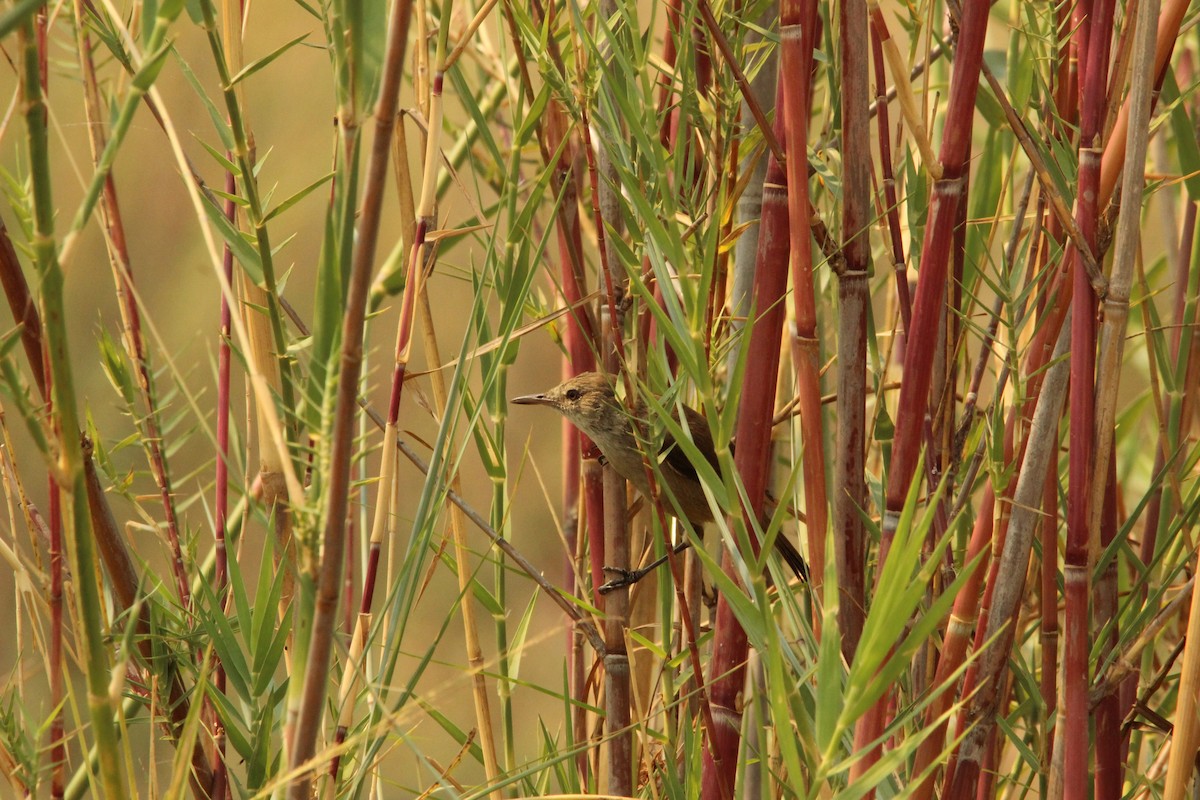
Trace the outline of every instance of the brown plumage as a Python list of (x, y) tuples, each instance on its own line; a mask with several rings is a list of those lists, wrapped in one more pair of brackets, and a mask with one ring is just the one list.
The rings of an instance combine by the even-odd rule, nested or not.
[[(574, 377), (544, 393), (513, 398), (512, 403), (548, 406), (558, 411), (593, 441), (611, 466), (645, 496), (649, 496), (649, 486), (631, 418), (646, 419), (645, 405), (640, 402), (632, 413), (624, 409), (608, 379), (599, 373), (587, 372)], [(670, 433), (666, 431), (659, 457), (659, 472), (684, 515), (700, 531), (713, 517), (696, 468)], [(700, 413), (684, 405), (683, 410), (694, 446), (716, 471), (720, 469), (708, 424)], [(785, 536), (779, 534), (774, 541), (781, 556), (799, 577), (807, 578), (807, 566), (802, 556)], [(676, 516), (674, 505), (664, 498), (663, 509)], [(678, 423), (680, 414), (673, 410), (672, 416)]]

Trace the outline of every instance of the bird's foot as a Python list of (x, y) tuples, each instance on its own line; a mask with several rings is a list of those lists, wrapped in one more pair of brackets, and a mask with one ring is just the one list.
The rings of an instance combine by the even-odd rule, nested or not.
[(597, 592), (604, 595), (616, 590), (634, 585), (647, 574), (647, 570), (630, 570), (607, 566), (602, 569), (607, 574), (616, 576), (599, 587)]

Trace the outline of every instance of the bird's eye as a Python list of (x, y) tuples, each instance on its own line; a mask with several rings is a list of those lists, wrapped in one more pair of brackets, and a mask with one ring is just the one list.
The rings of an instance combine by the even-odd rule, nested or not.
[(572, 388), (568, 390), (565, 394), (566, 399), (573, 401), (578, 400), (580, 396), (580, 390)]

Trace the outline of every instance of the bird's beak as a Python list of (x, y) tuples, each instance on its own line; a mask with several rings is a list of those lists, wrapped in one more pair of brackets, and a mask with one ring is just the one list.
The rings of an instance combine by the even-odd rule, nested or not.
[(548, 398), (546, 394), (542, 393), (543, 394), (527, 395), (513, 398), (510, 402), (514, 404), (533, 405), (545, 405), (549, 406), (553, 405), (552, 401)]

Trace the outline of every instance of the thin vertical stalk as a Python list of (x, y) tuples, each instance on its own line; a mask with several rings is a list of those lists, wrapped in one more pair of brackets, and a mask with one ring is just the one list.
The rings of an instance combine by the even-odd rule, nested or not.
[[(472, 684), (472, 696), (476, 718), (475, 728), (478, 733), (486, 777), (489, 783), (498, 786), (500, 782), (501, 768), (497, 758), (497, 747), (486, 678), (486, 663), (479, 637), (474, 594), (471, 587), (473, 571), (468, 568), (469, 558), (464, 511), (456, 506), (449, 507), (451, 532), (453, 540), (465, 647)], [(509, 671), (507, 648), (508, 638), (503, 617), (496, 621), (496, 639), (499, 650), (499, 678), (497, 690), (500, 697), (506, 768), (512, 769), (511, 703), (507, 678)], [(428, 292), (422, 290), (417, 296), (428, 364), (442, 364)], [(444, 372), (435, 369), (430, 377), (433, 390), (436, 414), (440, 418), (451, 412)], [(498, 563), (496, 567), (496, 596), (498, 603), (505, 604), (504, 564)], [(456, 471), (449, 478), (450, 489), (457, 493), (463, 493), (461, 475)], [(401, 195), (412, 193), (408, 181), (400, 187)], [(498, 787), (492, 791), (493, 800), (500, 800), (502, 793)], [(500, 531), (504, 520), (495, 518), (494, 523)], [(446, 62), (452, 61), (456, 55), (452, 52)], [(451, 434), (450, 447), (456, 449)], [(467, 42), (465, 38), (459, 48)]]
[[(1157, 407), (1156, 455), (1151, 474), (1153, 482), (1146, 505), (1144, 531), (1139, 551), (1140, 562), (1148, 566), (1148, 579), (1161, 573), (1161, 550), (1169, 541), (1168, 535), (1178, 502), (1177, 485), (1181, 477), (1177, 457), (1183, 421), (1190, 413), (1192, 392), (1187, 392), (1189, 364), (1194, 358), (1197, 345), (1193, 331), (1200, 293), (1200, 271), (1197, 266), (1196, 202), (1188, 202), (1179, 249), (1179, 260), (1173, 269), (1174, 296), (1171, 334), (1161, 369), (1157, 366), (1158, 360), (1151, 357), (1147, 363), (1154, 403)], [(1124, 707), (1130, 707), (1137, 700), (1139, 676), (1132, 671), (1123, 681), (1121, 697)], [(1143, 326), (1151, 331), (1157, 321), (1147, 303), (1142, 305)], [(1149, 675), (1152, 664), (1151, 653), (1147, 652), (1142, 658), (1143, 674)], [(1144, 603), (1151, 584), (1149, 580), (1137, 589), (1140, 601)], [(1167, 392), (1160, 391), (1159, 380), (1166, 380)], [(1132, 758), (1137, 759), (1140, 748), (1134, 748)], [(1129, 742), (1129, 731), (1125, 731), (1125, 741)]]
[[(875, 100), (873, 104), (878, 124), (878, 140), (884, 197), (884, 212), (886, 216), (896, 287), (896, 295), (899, 308), (903, 331), (907, 332), (911, 325), (911, 299), (904, 252), (898, 195), (892, 163), (891, 142), (892, 131), (889, 122), (887, 87), (884, 69), (884, 42), (890, 40), (890, 34), (881, 10), (876, 3), (868, 3), (872, 52), (872, 61), (875, 73)], [(859, 42), (852, 42), (850, 46), (857, 47)]]
[(60, 263), (69, 265), (82, 232), (88, 223), (102, 192), (108, 173), (115, 161), (117, 153), (131, 125), (137, 107), (153, 86), (167, 52), (163, 47), (168, 30), (183, 8), (183, 3), (160, 3), (144, 45), (143, 55), (127, 91), (118, 108), (113, 115), (109, 137), (103, 151), (96, 160), (96, 168), (84, 191), (84, 195), (64, 239), (59, 257)]
[[(279, 305), (280, 294), (274, 267), (274, 257), (265, 216), (265, 211), (256, 176), (256, 147), (242, 95), (242, 84), (232, 79), (241, 62), (241, 27), (236, 24), (241, 14), (229, 13), (228, 6), (232, 0), (222, 0), (227, 10), (221, 16), (222, 30), (218, 31), (213, 0), (201, 0), (200, 7), (213, 58), (221, 83), (230, 129), (234, 142), (234, 152), (246, 205), (246, 220), (255, 238), (256, 248), (262, 267), (263, 287), (248, 281), (253, 296), (248, 297), (248, 327), (258, 327), (259, 322), (249, 323), (265, 307), (269, 327), (252, 339), (253, 357), (263, 365), (260, 369), (266, 375), (279, 375), (271, 386), (280, 393), (283, 409), (295, 409), (290, 364), (284, 356), (288, 345), (283, 328)], [(268, 360), (275, 362), (268, 373), (265, 365)], [(287, 453), (279, 453), (277, 458), (287, 458)], [(285, 497), (281, 486), (279, 498)], [(293, 427), (288, 423), (285, 432)]]
[[(64, 571), (66, 567), (63, 546), (62, 496), (52, 470), (47, 478), (49, 585), (48, 602), (51, 620), (48, 648), (50, 703), (56, 709), (51, 718), (47, 735), (51, 798), (62, 798), (65, 789), (66, 745), (64, 734), (65, 663), (64, 658)], [(0, 281), (15, 321), (21, 328), (21, 336), (31, 376), (41, 397), (48, 405), (48, 414), (53, 412), (44, 361), (41, 320), (6, 227), (0, 219)], [(45, 12), (39, 12), (37, 18), (38, 39), (39, 83), (43, 96), (46, 91), (44, 38)]]
[[(879, 44), (895, 80), (894, 89), (899, 103), (902, 116), (925, 165), (934, 179), (940, 179), (942, 166), (934, 152), (925, 122), (911, 85), (920, 74), (917, 70), (910, 71), (904, 58), (895, 42), (887, 33), (887, 28), (877, 3), (873, 1), (871, 14), (879, 36)], [(941, 54), (930, 52), (929, 60)], [(891, 100), (891, 92), (887, 97)], [(906, 80), (905, 75), (911, 76)]]
[(1183, 660), (1179, 678), (1178, 701), (1175, 712), (1176, 725), (1173, 732), (1163, 796), (1164, 800), (1183, 800), (1194, 776), (1194, 759), (1197, 749), (1197, 727), (1195, 722), (1200, 694), (1200, 649), (1196, 644), (1200, 639), (1200, 592), (1193, 590), (1189, 611)]
[(81, 623), (78, 633), (87, 686), (87, 703), (99, 756), (99, 779), (104, 792), (112, 798), (125, 796), (112, 699), (109, 693), (110, 663), (103, 635), (101, 617), (103, 602), (97, 579), (73, 377), (68, 347), (64, 295), (65, 276), (57, 253), (54, 225), (55, 210), (51, 194), (51, 171), (48, 141), (48, 109), (41, 86), (40, 50), (33, 20), (28, 16), (18, 30), (21, 53), (21, 97), (27, 130), (33, 202), (33, 253), (41, 288), (40, 306), (54, 415), (51, 421), (59, 449), (53, 475), (63, 495), (65, 544), (74, 580), (76, 609)]
[(21, 328), (21, 337), (27, 365), (34, 384), (42, 398), (48, 398), (49, 392), (45, 371), (41, 322), (38, 315), (36, 302), (31, 294), (7, 228), (0, 218), (0, 284), (8, 302), (13, 319)]
[[(1159, 405), (1159, 431), (1156, 458), (1150, 474), (1155, 478), (1145, 513), (1145, 531), (1139, 551), (1140, 560), (1145, 564), (1153, 564), (1157, 547), (1164, 500), (1164, 481), (1159, 480), (1167, 464), (1167, 452), (1174, 449), (1174, 440), (1168, 422), (1175, 413), (1175, 404), (1169, 396), (1163, 396)], [(1173, 334), (1170, 341), (1169, 357), (1172, 367), (1181, 367), (1180, 360), (1183, 343), (1182, 332), (1189, 327), (1188, 320), (1193, 318), (1196, 307), (1193, 290), (1194, 276), (1191, 267), (1197, 251), (1195, 246), (1197, 205), (1192, 201), (1185, 212), (1186, 254), (1182, 254), (1174, 276), (1175, 298), (1173, 320)], [(1148, 310), (1144, 310), (1143, 314), (1149, 326)], [(1152, 370), (1154, 361), (1150, 360)]]
[[(499, 788), (501, 773), (496, 754), (497, 750), (486, 681), (486, 665), (479, 636), (474, 605), (476, 601), (472, 589), (472, 571), (468, 567), (470, 552), (466, 537), (465, 515), (458, 506), (451, 504), (448, 509), (453, 540), (464, 638), (464, 643), (471, 679), (477, 730), (487, 781), (497, 787), (491, 793), (492, 800), (501, 800), (503, 795)], [(428, 364), (442, 364), (435, 334), (433, 317), (427, 292), (422, 291), (418, 299), (422, 320)], [(436, 414), (440, 419), (450, 412), (444, 371), (434, 370), (429, 374), (433, 390)], [(463, 492), (461, 477), (456, 469), (449, 481), (450, 488), (459, 494)], [(503, 631), (498, 631), (498, 641), (504, 646)], [(449, 447), (457, 449), (452, 437), (448, 442)], [(502, 669), (500, 682), (504, 681)]]
[[(558, 284), (564, 305), (573, 309), (565, 321), (563, 337), (567, 356), (563, 366), (564, 378), (595, 369), (595, 348), (598, 342), (596, 322), (590, 305), (583, 302), (586, 283), (582, 250), (582, 235), (578, 205), (579, 177), (577, 149), (566, 142), (564, 115), (557, 100), (551, 99), (538, 121), (537, 141), (543, 164), (550, 170), (553, 196), (559, 199), (555, 209), (555, 229), (558, 246), (560, 277)], [(564, 419), (562, 423), (564, 450), (564, 505), (569, 519), (576, 519), (576, 553), (588, 553), (592, 591), (604, 582), (603, 478), (601, 468), (594, 457), (584, 458), (595, 450), (591, 442)], [(587, 683), (583, 646), (584, 632), (577, 618), (570, 623), (573, 637), (570, 672), (574, 713), (573, 730), (577, 747), (587, 739)], [(525, 102), (532, 103), (536, 95), (525, 57), (518, 57), (517, 61)], [(524, 53), (517, 22), (507, 3), (504, 7), (506, 24), (516, 53)], [(581, 783), (587, 785), (589, 764), (582, 750), (575, 762)], [(581, 472), (582, 476), (582, 515), (576, 501)], [(567, 585), (582, 579), (583, 573), (572, 570)], [(602, 607), (602, 597), (593, 595), (597, 607)], [(553, 54), (556, 46), (552, 38), (548, 43)]]
[[(334, 742), (335, 746), (343, 743), (353, 720), (354, 699), (359, 689), (367, 680), (367, 663), (364, 658), (373, 617), (373, 604), (384, 540), (392, 541), (396, 533), (394, 526), (397, 496), (395, 479), (396, 469), (395, 423), (389, 420), (384, 427), (384, 447), (377, 481), (379, 488), (369, 539), (366, 565), (358, 610), (350, 642), (349, 650), (339, 687), (338, 703), (339, 715)], [(331, 797), (335, 794), (341, 759), (340, 754), (331, 759), (327, 780), (322, 784), (322, 797)]]
[(660, 118), (659, 131), (659, 141), (662, 146), (669, 149), (677, 137), (675, 121), (679, 113), (678, 107), (669, 101), (672, 95), (672, 75), (676, 65), (678, 54), (677, 38), (682, 37), (681, 22), (681, 0), (667, 0), (664, 20), (663, 49), (662, 57), (665, 67), (658, 76), (659, 92), (657, 110)]
[[(630, 724), (633, 699), (630, 662), (626, 638), (629, 621), (629, 587), (622, 587), (604, 597), (605, 728), (608, 748), (608, 791), (618, 795), (631, 795), (634, 787), (633, 758), (633, 732)], [(606, 291), (601, 307), (600, 337), (602, 358), (607, 373), (624, 377), (627, 402), (635, 403), (632, 382), (623, 366), (626, 362), (623, 344), (622, 317), (617, 301), (617, 287), (621, 285), (616, 262), (609, 258), (595, 156), (590, 141), (586, 102), (581, 104), (583, 119), (580, 128), (591, 187), (590, 197), (596, 225), (599, 258)], [(626, 480), (613, 468), (607, 465), (603, 471), (604, 557), (615, 569), (628, 569), (630, 565), (630, 546), (628, 526)], [(651, 474), (651, 500), (658, 506)]]
[[(1058, 703), (1057, 682), (1057, 670), (1059, 647), (1058, 602), (1058, 485), (1057, 474), (1053, 471), (1047, 471), (1042, 501), (1043, 516), (1040, 526), (1041, 559), (1040, 580), (1041, 623), (1040, 628), (1041, 662), (1040, 685), (1043, 704), (1045, 709), (1043, 724), (1050, 729), (1050, 720), (1056, 716)], [(1049, 771), (1054, 745), (1055, 731), (1048, 730), (1040, 754), (1043, 774)]]
[[(228, 595), (228, 550), (227, 545), (230, 450), (231, 374), (232, 359), (231, 336), (231, 304), (222, 293), (219, 306), (219, 326), (217, 376), (216, 435), (217, 456), (215, 466), (214, 534), (215, 550), (214, 594), (223, 608)], [(224, 797), (228, 776), (225, 760), (225, 733), (223, 726), (218, 728), (215, 744), (213, 796), (219, 800)], [(215, 690), (224, 694), (226, 687), (226, 674), (219, 657), (214, 654), (213, 681)], [(232, 249), (226, 243), (222, 255), (222, 266), (227, 283), (232, 285), (234, 262)], [(224, 213), (231, 224), (236, 225), (236, 204), (230, 199), (225, 204)], [(226, 190), (231, 196), (235, 189), (235, 180), (232, 173), (226, 172)]]
[[(1098, 800), (1119, 800), (1122, 794), (1123, 771), (1121, 723), (1124, 715), (1120, 704), (1119, 685), (1113, 684), (1102, 693), (1092, 692), (1095, 723), (1095, 754), (1094, 797)], [(1094, 620), (1093, 629), (1096, 635), (1106, 635), (1100, 646), (1098, 665), (1110, 660), (1119, 646), (1117, 558), (1107, 560), (1097, 577), (1094, 589)], [(1099, 529), (1099, 552), (1105, 552), (1118, 533), (1117, 496), (1120, 489), (1117, 479), (1115, 460), (1108, 460), (1104, 473), (1106, 490), (1101, 498), (1101, 516), (1095, 523)], [(1110, 450), (1114, 433), (1111, 428), (1105, 437)]]
[[(202, 0), (200, 8), (209, 45), (221, 84), (233, 145), (233, 155), (246, 205), (246, 222), (254, 235), (262, 270), (263, 286), (259, 285), (244, 273), (239, 273), (244, 324), (249, 336), (249, 351), (246, 355), (286, 410), (295, 408), (290, 367), (286, 356), (287, 344), (279, 309), (279, 293), (273, 263), (273, 253), (256, 176), (256, 149), (242, 94), (242, 85), (231, 80), (242, 65), (240, 10), (231, 10), (232, 0), (223, 0), (219, 27), (213, 0)], [(261, 442), (259, 478), (262, 488), (261, 501), (270, 517), (276, 542), (275, 557), (285, 574), (279, 612), (281, 618), (292, 603), (294, 548), (292, 541), (293, 507), (301, 498), (290, 490), (287, 482), (291, 424), (289, 420), (274, 432), (280, 438), (279, 447), (267, 447), (266, 443), (276, 427), (277, 409), (260, 402), (257, 407), (257, 430)]]
[(51, 629), (48, 655), (50, 666), (50, 700), (58, 710), (51, 720), (48, 734), (51, 777), (51, 797), (57, 800), (63, 797), (65, 788), (66, 750), (63, 725), (64, 678), (66, 667), (63, 655), (64, 617), (64, 560), (62, 533), (61, 494), (56, 484), (50, 479), (48, 489), (48, 511), (50, 578), (49, 603), (51, 615)]
[[(616, 186), (617, 168), (605, 147), (593, 149), (590, 139), (589, 116), (592, 93), (584, 90), (583, 61), (580, 53), (577, 61), (582, 123), (580, 128), (590, 183), (590, 193), (601, 271), (604, 276), (608, 303), (600, 315), (611, 324), (601, 324), (601, 352), (606, 370), (612, 374), (624, 373), (625, 358), (622, 349), (623, 316), (615, 301), (615, 288), (626, 283), (619, 277), (622, 271), (617, 251), (606, 244), (609, 235), (620, 236), (623, 226)], [(635, 700), (632, 665), (626, 638), (630, 620), (630, 591), (626, 588), (604, 597), (605, 635), (606, 722), (609, 751), (608, 791), (620, 795), (632, 795), (635, 789), (634, 736), (630, 722)], [(604, 470), (605, 560), (618, 568), (629, 568), (632, 554), (626, 500), (626, 481), (610, 467)], [(620, 40), (607, 25), (597, 25), (597, 33), (605, 31), (598, 43), (600, 82), (595, 92), (611, 95), (609, 68), (613, 50), (621, 46)], [(597, 10), (603, 19), (610, 19), (617, 11), (614, 0), (599, 0)]]
[[(374, 616), (375, 589), (379, 579), (384, 542), (395, 542), (398, 534), (396, 529), (398, 492), (395, 452), (398, 448), (395, 420), (390, 419), (390, 412), (388, 420), (374, 419), (383, 434), (384, 446), (377, 478), (377, 492), (374, 513), (367, 536), (366, 555), (359, 600), (353, 622), (348, 654), (339, 684), (338, 705), (339, 716), (334, 735), (334, 749), (343, 744), (352, 725), (356, 708), (355, 700), (362, 686), (370, 681), (370, 666), (365, 656)], [(402, 212), (402, 242), (411, 243), (415, 239), (416, 213), (412, 200), (408, 174), (406, 139), (403, 123), (401, 119), (393, 132), (392, 147), (400, 205)], [(356, 134), (345, 137), (339, 160), (348, 175), (353, 175), (356, 168), (359, 138)], [(342, 757), (339, 751), (330, 761), (327, 780), (321, 782), (321, 796), (327, 799), (336, 795)], [(345, 215), (353, 214), (350, 197), (345, 200)], [(354, 224), (346, 217), (342, 222), (343, 230), (351, 230)]]
[[(754, 268), (758, 245), (764, 181), (767, 167), (766, 155), (761, 152), (748, 153), (743, 159), (738, 172), (745, 175), (746, 185), (738, 199), (737, 222), (742, 231), (736, 242), (734, 254), (734, 269), (729, 291), (730, 337), (737, 337), (749, 316), (755, 272)], [(750, 87), (760, 105), (770, 101), (774, 97), (778, 70), (778, 49), (771, 49)], [(753, 132), (754, 126), (747, 103), (743, 100), (740, 129), (743, 140)], [(739, 353), (732, 349), (727, 359), (726, 371), (733, 374)], [(770, 14), (765, 14), (758, 22), (765, 31), (770, 25)], [(756, 44), (758, 39), (749, 39), (747, 44)]]
[[(580, 487), (581, 475), (581, 435), (577, 429), (564, 420), (562, 424), (562, 451), (561, 456), (564, 479), (563, 486), (564, 537), (570, 548), (565, 558), (564, 571), (567, 585), (575, 596), (583, 596), (587, 584), (585, 560), (587, 518), (580, 515), (581, 499)], [(588, 786), (588, 765), (586, 752), (581, 746), (587, 739), (586, 678), (585, 655), (585, 640), (580, 625), (572, 619), (566, 628), (567, 640), (568, 677), (572, 702), (571, 722), (572, 742), (579, 750), (574, 762), (579, 785)], [(562, 360), (562, 376), (564, 381), (575, 375), (568, 360)]]
[[(731, 164), (731, 180), (735, 178), (745, 184), (737, 202), (736, 221), (742, 231), (737, 240), (733, 263), (733, 273), (728, 280), (728, 337), (737, 341), (751, 316), (757, 251), (760, 238), (760, 221), (768, 159), (762, 150), (744, 155), (736, 168)], [(768, 103), (775, 96), (779, 67), (779, 52), (777, 48), (769, 51), (750, 86), (759, 105)], [(757, 744), (760, 750), (757, 757), (748, 760), (743, 792), (745, 797), (763, 797), (762, 792), (754, 789), (755, 784), (763, 785), (768, 769), (765, 737), (751, 736), (748, 744), (752, 749)], [(764, 692), (754, 691), (754, 701), (746, 719), (747, 731), (761, 731), (766, 728), (760, 724), (767, 719), (767, 701)], [(743, 100), (739, 120), (739, 135), (743, 153), (745, 139), (755, 128), (747, 103)], [(726, 374), (736, 374), (740, 353), (732, 348), (726, 360)], [(698, 598), (701, 590), (700, 565), (697, 559), (692, 559), (691, 564), (696, 586), (692, 595)], [(770, 29), (774, 9), (767, 7), (757, 22), (763, 31)], [(765, 675), (760, 663), (751, 667), (755, 687), (762, 686)], [(762, 38), (756, 34), (749, 34), (746, 40), (747, 47), (754, 47)], [(758, 654), (751, 652), (750, 656), (753, 660)]]
[[(634, 786), (633, 757), (633, 731), (631, 727), (632, 691), (630, 660), (626, 640), (629, 617), (629, 589), (624, 587), (605, 596), (603, 628), (605, 651), (603, 659), (605, 676), (605, 738), (608, 746), (607, 765), (607, 789), (617, 796), (632, 796)], [(604, 501), (603, 506), (605, 559), (619, 569), (627, 569), (630, 562), (625, 480), (610, 466), (603, 470)], [(608, 370), (613, 368), (615, 359), (606, 359)], [(607, 309), (601, 309), (602, 321), (609, 315)]]
[[(216, 417), (217, 424), (214, 519), (215, 553), (214, 595), (223, 609), (228, 601), (228, 551), (227, 547), (229, 464), (230, 459), (229, 436), (230, 429), (232, 348), (230, 343), (232, 311), (231, 300), (222, 293), (219, 306), (218, 377)], [(226, 731), (213, 708), (214, 735), (212, 796), (217, 800), (224, 800), (229, 787), (228, 766), (226, 762)], [(236, 178), (231, 170), (226, 170), (225, 181), (226, 200), (222, 211), (232, 227), (237, 228), (237, 206), (234, 201)], [(227, 241), (222, 250), (222, 268), (226, 285), (234, 286), (234, 261), (232, 249)], [(217, 692), (224, 694), (227, 684), (224, 666), (214, 651), (213, 684)], [(242, 52), (240, 44), (244, 7), (239, 1), (235, 19), (226, 25), (226, 31), (233, 30), (239, 41), (235, 51), (240, 60)], [(292, 591), (286, 590), (280, 596), (290, 596)], [(276, 550), (277, 558), (283, 556)]]
[[(329, 686), (328, 676), (342, 577), (357, 394), (362, 364), (362, 341), (371, 268), (374, 260), (387, 175), (387, 166), (399, 96), (410, 4), (401, 1), (393, 7), (389, 21), (381, 87), (375, 118), (375, 130), (344, 313), (331, 448), (327, 514), (312, 627), (289, 764), (293, 771), (306, 767), (314, 755)], [(419, 290), (420, 256), (427, 224), (424, 216), (432, 213), (433, 189), (437, 172), (443, 74), (439, 71), (433, 77), (434, 103), (430, 123), (419, 221), (413, 245), (401, 324), (411, 325), (413, 293)], [(308, 800), (311, 775), (305, 768), (291, 782), (287, 791), (292, 800)], [(438, 39), (437, 61), (439, 70), (446, 55), (447, 28), (444, 24)], [(388, 419), (393, 420), (398, 413), (399, 393), (394, 391)], [(404, 366), (399, 361), (395, 372), (400, 386), (403, 382)]]
[[(179, 529), (170, 475), (162, 447), (162, 437), (157, 396), (148, 355), (142, 333), (141, 317), (135, 292), (131, 262), (114, 179), (111, 170), (106, 174), (100, 201), (102, 218), (109, 234), (106, 239), (125, 334), (122, 338), (135, 373), (145, 412), (138, 421), (143, 429), (141, 438), (163, 508), (165, 529), (178, 596), (182, 607), (188, 609), (191, 604), (189, 583), (180, 542)], [(106, 147), (102, 106), (82, 0), (75, 0), (74, 7), (76, 34), (84, 82), (84, 106), (88, 121), (87, 128), (94, 164)]]

